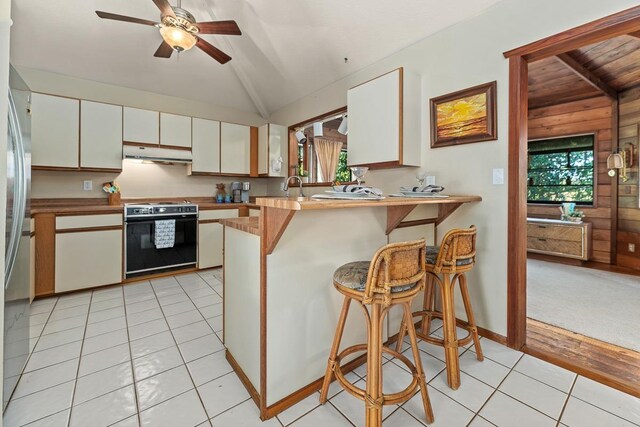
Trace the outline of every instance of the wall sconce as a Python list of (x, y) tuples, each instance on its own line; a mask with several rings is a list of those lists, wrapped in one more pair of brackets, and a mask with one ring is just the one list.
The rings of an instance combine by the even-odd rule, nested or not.
[(609, 155), (607, 159), (607, 166), (609, 169), (608, 175), (612, 177), (616, 176), (616, 169), (620, 169), (620, 177), (625, 183), (630, 179), (626, 173), (628, 168), (633, 167), (634, 161), (634, 155), (635, 149), (632, 143), (627, 143), (624, 147)]

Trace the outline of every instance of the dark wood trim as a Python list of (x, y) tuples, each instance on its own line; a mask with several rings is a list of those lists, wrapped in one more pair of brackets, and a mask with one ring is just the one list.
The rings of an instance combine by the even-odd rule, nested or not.
[(248, 392), (250, 396), (254, 402), (259, 408), (260, 405), (260, 396), (257, 391), (244, 372), (240, 366), (227, 348), (225, 351), (225, 356), (227, 360)]
[(591, 338), (560, 328), (531, 319), (527, 319), (528, 339), (523, 351), (533, 356), (570, 370), (576, 373), (640, 398), (640, 353)]
[(377, 170), (382, 169), (397, 168), (405, 166), (400, 161), (388, 161), (386, 162), (371, 163), (357, 164), (348, 164), (349, 167), (360, 166), (364, 167), (368, 167), (373, 170), (373, 169)]
[(267, 264), (268, 244), (267, 236), (265, 231), (269, 228), (267, 217), (267, 208), (262, 207), (259, 219), (259, 226), (262, 233), (260, 237), (260, 288), (259, 292), (260, 304), (260, 322), (259, 326), (260, 330), (260, 341), (259, 345), (260, 357), (260, 380), (259, 388), (260, 400), (258, 405), (261, 419), (265, 421), (267, 414), (266, 396), (267, 388)]
[(200, 172), (196, 172), (192, 171), (189, 175), (196, 176), (202, 176), (223, 177), (250, 177), (250, 175), (248, 174), (242, 174), (222, 173)]
[(576, 75), (584, 81), (611, 99), (617, 101), (618, 97), (617, 91), (612, 88), (601, 79), (577, 61), (569, 52), (566, 52), (556, 55), (556, 58), (564, 65)]
[(426, 219), (407, 221), (403, 221), (398, 224), (395, 228), (404, 228), (418, 226), (432, 224), (436, 224), (437, 220), (438, 219), (431, 218), (430, 219)]
[[(250, 127), (250, 177), (259, 177), (259, 158), (258, 154), (259, 148), (259, 129), (256, 127)], [(267, 153), (268, 156), (268, 150)]]
[(560, 33), (528, 44), (505, 52), (504, 57), (509, 58), (518, 56), (528, 61), (533, 61), (577, 49), (581, 47), (621, 35), (631, 33), (640, 30), (640, 6), (636, 6), (614, 14), (582, 25)]
[(456, 210), (463, 204), (461, 203), (452, 203), (448, 204), (438, 204), (438, 216), (436, 220), (436, 226), (439, 225), (447, 218)]
[[(398, 146), (398, 161), (401, 165), (404, 164), (403, 152), (404, 138), (404, 74), (404, 70), (403, 66), (398, 68), (399, 74), (399, 85), (398, 114), (399, 125), (398, 134), (399, 141)], [(377, 165), (375, 168), (379, 168)]]
[(52, 295), (55, 291), (55, 231), (56, 225), (55, 214), (51, 213), (45, 214), (38, 214), (34, 216), (35, 228), (37, 235), (35, 243), (35, 293), (36, 297), (41, 296)]
[(478, 333), (483, 337), (488, 339), (506, 346), (508, 345), (508, 342), (507, 337), (504, 336), (496, 333), (492, 331), (481, 327), (477, 327)]
[(285, 230), (287, 226), (295, 214), (295, 210), (279, 209), (277, 208), (263, 207), (260, 217), (261, 221), (260, 229), (262, 233), (266, 254), (264, 255), (268, 255), (272, 253)]
[(567, 265), (578, 266), (583, 266), (585, 262), (579, 259), (568, 258), (564, 257), (559, 257), (551, 255), (543, 254), (532, 252), (527, 252), (527, 258), (530, 259), (538, 260), (555, 263)]
[[(498, 136), (497, 125), (497, 82), (494, 81), (432, 98), (429, 100), (430, 110), (430, 144), (431, 148), (436, 148), (466, 144), (493, 140), (497, 140)], [(487, 124), (487, 134), (481, 134), (458, 137), (447, 137), (439, 138), (437, 132), (437, 105), (443, 103), (450, 102), (458, 99), (481, 94), (486, 94)]]
[(319, 120), (330, 116), (337, 115), (347, 112), (347, 106), (345, 106), (335, 109), (319, 115), (313, 117), (300, 122), (289, 126), (289, 131), (295, 131), (296, 128), (304, 127), (309, 125)]
[(54, 171), (77, 172), (98, 172), (117, 173), (121, 173), (122, 169), (103, 168), (81, 167), (63, 167), (43, 166), (33, 165), (31, 170), (44, 171)]
[(191, 151), (192, 147), (177, 146), (160, 144), (135, 142), (131, 141), (123, 141), (123, 145), (132, 146), (137, 146), (155, 148), (163, 148), (170, 149), (187, 151)]
[(60, 229), (56, 229), (56, 234), (78, 233), (79, 232), (96, 232), (100, 231), (123, 230), (123, 225), (115, 226), (98, 226), (94, 227), (74, 228)]
[(387, 218), (386, 235), (388, 235), (415, 209), (417, 205), (400, 205), (396, 206), (387, 206)]
[(508, 159), (509, 168), (508, 177), (508, 244), (507, 277), (507, 342), (510, 347), (518, 349), (524, 346), (526, 339), (526, 243), (527, 191), (526, 187), (527, 161), (528, 113), (528, 62), (521, 56), (514, 56), (509, 58), (509, 126)]
[(206, 224), (215, 223), (219, 223), (220, 219), (209, 219), (205, 220), (200, 220), (199, 219), (198, 224)]
[[(611, 233), (610, 240), (611, 244), (610, 249), (610, 262), (613, 266), (617, 264), (618, 219), (618, 210), (619, 174), (615, 174), (617, 175), (611, 179), (610, 211), (611, 219)], [(612, 151), (619, 147), (619, 102), (617, 99), (612, 102), (612, 114), (611, 141)]]

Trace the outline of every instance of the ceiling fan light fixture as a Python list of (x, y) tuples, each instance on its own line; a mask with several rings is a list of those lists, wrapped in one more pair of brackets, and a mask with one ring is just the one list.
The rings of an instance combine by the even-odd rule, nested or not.
[(175, 50), (179, 52), (185, 51), (190, 49), (197, 43), (197, 38), (192, 34), (179, 27), (169, 26), (162, 26), (159, 31), (164, 41)]

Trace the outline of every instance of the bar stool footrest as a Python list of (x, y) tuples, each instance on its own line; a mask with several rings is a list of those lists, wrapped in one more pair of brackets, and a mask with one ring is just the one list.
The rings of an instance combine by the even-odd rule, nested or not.
[[(465, 346), (473, 340), (473, 328), (465, 321), (456, 318), (456, 326), (464, 329), (468, 332), (464, 338), (457, 338), (458, 346)], [(444, 339), (437, 338), (430, 336), (426, 336), (418, 329), (416, 329), (416, 333), (419, 338), (429, 343), (440, 346), (445, 347)], [(422, 317), (424, 322), (424, 317), (438, 318), (442, 320), (442, 313), (437, 311), (418, 311), (411, 314), (414, 317)]]
[(411, 383), (402, 391), (390, 394), (383, 393), (379, 402), (374, 402), (367, 398), (367, 391), (356, 386), (346, 379), (342, 371), (341, 360), (350, 355), (355, 353), (362, 352), (367, 353), (367, 344), (357, 344), (349, 347), (340, 352), (335, 358), (334, 373), (337, 381), (341, 384), (344, 389), (352, 395), (372, 405), (390, 405), (405, 402), (412, 398), (419, 387), (418, 376), (415, 366), (407, 357), (386, 346), (382, 345), (382, 352), (389, 354), (401, 361), (408, 367), (411, 372), (413, 377)]

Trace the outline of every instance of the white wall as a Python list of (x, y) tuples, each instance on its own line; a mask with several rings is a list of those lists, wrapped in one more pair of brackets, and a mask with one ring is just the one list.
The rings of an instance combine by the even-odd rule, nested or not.
[[(478, 248), (478, 264), (469, 279), (474, 308), (479, 325), (506, 336), (507, 326), (507, 312), (506, 271), (509, 258), (507, 251), (507, 185), (492, 186), (492, 168), (503, 168), (507, 177), (508, 109), (508, 62), (501, 53), (508, 50), (637, 5), (633, 0), (536, 0), (504, 0), (478, 16), (450, 27), (398, 52), (276, 112), (270, 118), (271, 122), (288, 126), (346, 105), (348, 88), (401, 66), (422, 76), (422, 168), (437, 177), (437, 183), (443, 185), (449, 194), (476, 194), (484, 197), (481, 203), (463, 206), (440, 226), (440, 236), (446, 229), (474, 224), (479, 227)], [(429, 149), (429, 125), (428, 102), (430, 98), (493, 80), (498, 81), (498, 140), (455, 147)], [(416, 168), (372, 171), (366, 177), (367, 183), (381, 188), (386, 192), (397, 190), (400, 185), (415, 183)]]
[[(66, 198), (107, 197), (100, 189), (103, 182), (115, 180), (121, 185), (124, 197), (202, 197), (215, 195), (215, 184), (221, 182), (228, 184), (235, 179), (200, 176), (187, 176), (187, 168), (183, 165), (142, 164), (131, 161), (124, 161), (122, 174), (83, 172), (60, 172), (34, 171), (32, 178), (32, 198)], [(15, 67), (32, 91), (109, 103), (204, 118), (256, 126), (264, 124), (265, 120), (257, 114), (221, 107), (215, 105), (133, 89), (22, 67)], [(265, 179), (240, 180), (252, 182), (252, 195), (266, 195), (267, 183)], [(83, 180), (93, 180), (94, 191), (83, 191)]]

